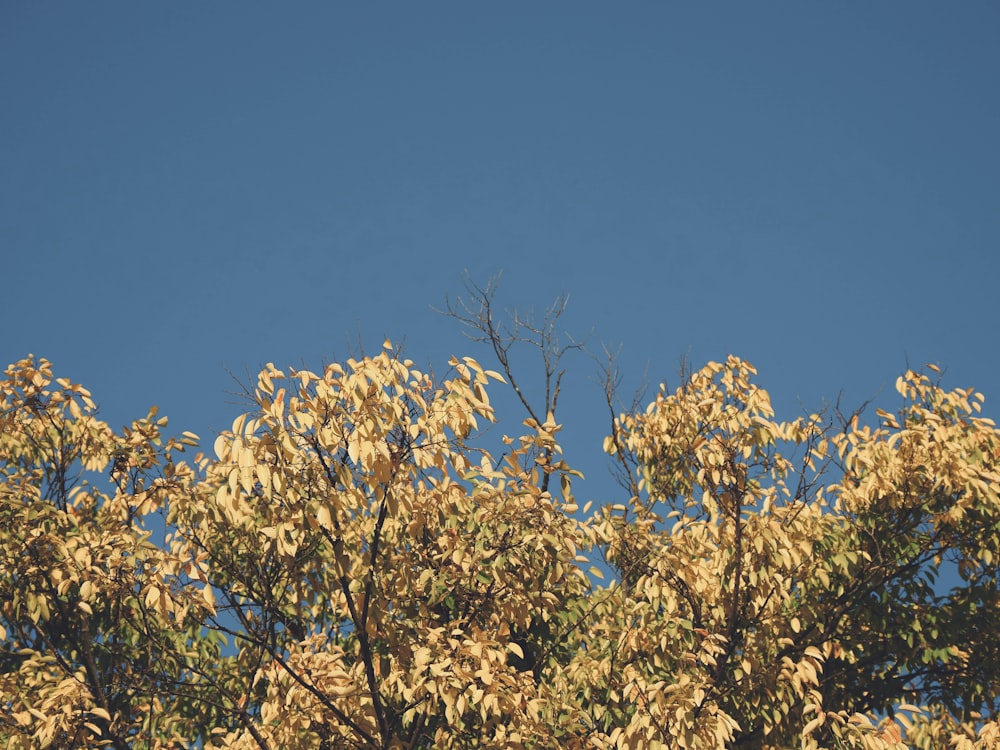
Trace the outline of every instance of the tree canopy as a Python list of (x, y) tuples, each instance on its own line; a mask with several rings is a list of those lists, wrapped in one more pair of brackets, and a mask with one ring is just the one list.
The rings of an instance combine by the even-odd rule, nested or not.
[[(493, 318), (491, 290), (476, 290), (478, 305), (448, 309), (490, 347), (496, 372), (467, 357), (452, 359), (443, 378), (433, 378), (387, 342), (381, 351), (310, 371), (265, 366), (248, 388), (249, 408), (207, 449), (190, 431), (171, 436), (156, 409), (117, 431), (101, 420), (89, 390), (57, 375), (47, 360), (30, 356), (6, 367), (0, 386), (0, 740), (4, 747), (223, 748), (994, 748), (1000, 740), (1000, 436), (973, 388), (946, 389), (934, 367), (899, 377), (897, 410), (777, 418), (751, 364), (734, 356), (684, 374), (678, 388), (660, 387), (646, 406), (619, 407), (613, 363), (605, 371), (609, 434), (595, 436), (618, 468), (621, 493), (580, 507), (572, 491), (581, 469), (560, 448), (557, 411), (563, 353), (553, 333), (558, 307), (538, 325), (523, 319), (504, 329)], [(478, 436), (495, 417), (489, 393), (512, 386), (525, 410), (520, 430), (491, 452)], [(526, 339), (538, 346), (545, 362), (543, 400), (532, 403), (511, 364), (511, 347)]]

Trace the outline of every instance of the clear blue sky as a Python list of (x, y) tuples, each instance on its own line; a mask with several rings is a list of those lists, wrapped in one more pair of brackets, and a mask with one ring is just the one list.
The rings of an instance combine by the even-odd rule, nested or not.
[[(1000, 417), (997, 285), (1000, 280), (1000, 6), (994, 2), (763, 3), (3, 3), (0, 7), (0, 296), (2, 365), (31, 353), (52, 359), (59, 374), (86, 384), (116, 427), (158, 403), (176, 431), (193, 429), (206, 443), (236, 415), (230, 376), (268, 361), (319, 368), (360, 332), (368, 347), (405, 338), (409, 356), (442, 370), (450, 354), (488, 356), (464, 341), (457, 326), (429, 309), (461, 289), (463, 268), (480, 280), (502, 269), (501, 303), (541, 308), (562, 290), (572, 295), (566, 328), (622, 345), (627, 389), (638, 384), (647, 361), (652, 382), (675, 381), (680, 356), (697, 365), (735, 353), (752, 361), (785, 417), (844, 392), (847, 405), (887, 391), (906, 364), (941, 363), (951, 386), (973, 385), (987, 394), (986, 413)], [(562, 405), (568, 460), (589, 475), (582, 495), (604, 499), (613, 491), (599, 447), (607, 425), (591, 361), (575, 359)], [(521, 413), (497, 395), (511, 432)]]

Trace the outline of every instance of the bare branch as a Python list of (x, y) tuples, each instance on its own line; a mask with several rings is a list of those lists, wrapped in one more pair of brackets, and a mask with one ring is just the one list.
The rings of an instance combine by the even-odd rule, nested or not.
[[(560, 335), (569, 343), (562, 343), (558, 329), (559, 321), (568, 307), (569, 295), (561, 292), (546, 310), (541, 321), (537, 320), (532, 312), (522, 313), (516, 309), (504, 310), (502, 318), (498, 319), (495, 300), (500, 278), (499, 274), (489, 279), (485, 286), (479, 285), (466, 274), (464, 282), (467, 295), (455, 297), (454, 301), (446, 296), (444, 309), (435, 311), (454, 319), (462, 325), (467, 338), (490, 346), (504, 376), (530, 418), (539, 425), (555, 415), (565, 370), (562, 366), (562, 358), (573, 350), (585, 350), (585, 341), (577, 341), (564, 332)], [(526, 345), (540, 352), (543, 368), (543, 400), (540, 405), (530, 399), (515, 373), (511, 353), (516, 345)], [(546, 473), (542, 481), (542, 491), (547, 490), (550, 475)], [(548, 463), (551, 451), (547, 448), (543, 453), (543, 459)]]
[(622, 381), (622, 376), (617, 364), (620, 353), (620, 347), (613, 350), (603, 345), (604, 361), (599, 363), (600, 372), (599, 376), (610, 418), (610, 435), (614, 451), (613, 457), (615, 462), (612, 473), (619, 485), (630, 493), (630, 497), (638, 497), (639, 490), (636, 478), (638, 463), (634, 455), (622, 442), (619, 427), (619, 414), (637, 414), (647, 389), (645, 373), (640, 385), (633, 394), (632, 399), (627, 407), (621, 406), (618, 396)]

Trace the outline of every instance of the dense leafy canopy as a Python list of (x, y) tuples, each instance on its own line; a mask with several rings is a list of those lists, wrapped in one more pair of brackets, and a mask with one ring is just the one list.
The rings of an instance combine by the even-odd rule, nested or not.
[(329, 365), (321, 373), (265, 367), (248, 390), (253, 405), (203, 454), (193, 434), (167, 437), (155, 409), (118, 432), (100, 420), (88, 390), (54, 374), (48, 361), (29, 357), (7, 367), (0, 385), (0, 743), (7, 747), (439, 748), (886, 748), (995, 748), (1000, 691), (1000, 432), (978, 413), (983, 397), (969, 389), (944, 390), (930, 372), (907, 372), (897, 381), (901, 407), (866, 424), (861, 414), (777, 420), (751, 365), (735, 357), (688, 374), (676, 391), (662, 386), (647, 408), (617, 412), (604, 447), (621, 469), (623, 493), (581, 510), (572, 493), (576, 472), (561, 455), (553, 395), (494, 456), (476, 436), (494, 417), (488, 391), (513, 381), (505, 347), (496, 347), (504, 375), (459, 358), (438, 383), (387, 344), (379, 354)]

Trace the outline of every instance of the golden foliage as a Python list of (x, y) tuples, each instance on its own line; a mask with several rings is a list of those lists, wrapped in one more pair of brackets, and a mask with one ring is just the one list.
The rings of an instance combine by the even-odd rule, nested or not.
[[(899, 380), (900, 413), (878, 412), (878, 425), (820, 415), (779, 422), (751, 364), (734, 357), (692, 373), (674, 392), (662, 387), (645, 410), (620, 414), (604, 447), (628, 471), (630, 496), (581, 515), (572, 490), (577, 472), (562, 458), (555, 415), (528, 419), (497, 460), (476, 441), (480, 427), (495, 420), (488, 388), (502, 377), (468, 358), (451, 360), (449, 377), (437, 383), (387, 344), (378, 354), (327, 366), (321, 373), (264, 367), (252, 389), (252, 408), (189, 463), (180, 458), (197, 436), (166, 437), (156, 409), (117, 432), (99, 419), (89, 391), (54, 375), (49, 362), (30, 357), (8, 367), (0, 384), (0, 739), (9, 748), (27, 747), (410, 748), (996, 748), (1000, 677), (998, 566), (1000, 562), (1000, 440), (992, 422), (978, 415), (983, 396), (970, 390), (944, 390), (923, 373), (908, 372)], [(950, 592), (935, 589), (934, 575), (947, 564), (957, 582)]]

